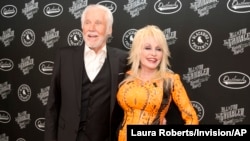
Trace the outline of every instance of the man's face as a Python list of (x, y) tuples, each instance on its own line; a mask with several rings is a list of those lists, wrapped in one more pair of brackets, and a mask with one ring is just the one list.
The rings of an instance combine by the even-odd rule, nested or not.
[(99, 9), (90, 9), (86, 14), (85, 21), (82, 26), (83, 32), (83, 37), (85, 41), (86, 44), (91, 48), (92, 48), (97, 51), (98, 50), (100, 49), (106, 44), (107, 34), (110, 34), (110, 32), (107, 28), (107, 23), (104, 11), (103, 11)]

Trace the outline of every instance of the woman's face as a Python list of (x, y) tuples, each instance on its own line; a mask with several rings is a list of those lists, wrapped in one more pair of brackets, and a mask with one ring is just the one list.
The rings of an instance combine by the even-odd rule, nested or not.
[(142, 48), (142, 50), (140, 58), (140, 63), (141, 69), (155, 71), (159, 65), (162, 59), (163, 53), (162, 48), (154, 39), (149, 37), (145, 39), (145, 42)]

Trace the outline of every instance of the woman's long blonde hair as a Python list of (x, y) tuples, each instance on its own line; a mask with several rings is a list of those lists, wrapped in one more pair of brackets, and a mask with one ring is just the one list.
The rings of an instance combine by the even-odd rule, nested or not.
[(129, 50), (128, 65), (132, 66), (131, 67), (131, 70), (132, 76), (127, 77), (125, 80), (126, 81), (135, 77), (137, 77), (139, 76), (140, 66), (140, 58), (142, 50), (142, 49), (144, 46), (145, 41), (148, 37), (153, 38), (157, 43), (158, 41), (159, 46), (162, 47), (163, 56), (161, 61), (158, 67), (158, 72), (157, 72), (160, 76), (160, 77), (165, 79), (166, 73), (167, 72), (171, 72), (171, 70), (169, 69), (171, 66), (169, 60), (170, 56), (171, 57), (169, 49), (167, 42), (167, 40), (163, 32), (158, 26), (154, 25), (146, 25), (146, 26), (136, 31), (132, 44), (130, 51)]

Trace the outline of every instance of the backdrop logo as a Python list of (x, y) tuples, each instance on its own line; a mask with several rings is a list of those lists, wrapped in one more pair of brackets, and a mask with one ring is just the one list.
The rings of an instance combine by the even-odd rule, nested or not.
[(250, 33), (249, 31), (248, 33), (246, 28), (242, 28), (244, 29), (241, 29), (235, 32), (230, 32), (229, 35), (229, 39), (225, 40), (224, 39), (224, 44), (222, 45), (227, 46), (228, 49), (232, 49), (231, 50), (233, 53), (233, 55), (236, 55), (244, 52), (244, 48), (249, 47), (250, 45)]
[(24, 46), (29, 47), (35, 42), (35, 35), (34, 31), (30, 29), (27, 29), (22, 33), (21, 37), (21, 41)]
[(2, 58), (1, 60), (0, 58), (0, 70), (5, 71), (9, 71), (13, 69), (14, 65), (13, 61), (10, 59), (6, 58)]
[(30, 100), (31, 96), (31, 91), (30, 87), (26, 84), (23, 84), (19, 86), (18, 91), (18, 98), (23, 102), (28, 102), (26, 101)]
[(32, 17), (33, 19), (33, 15), (38, 12), (39, 7), (38, 6), (38, 2), (36, 2), (33, 0), (32, 0), (28, 3), (25, 3), (25, 8), (22, 9), (22, 12), (27, 18), (29, 21)]
[(112, 2), (114, 1), (105, 0), (103, 1), (98, 2), (98, 4), (103, 5), (110, 9), (111, 12), (114, 13), (115, 13), (116, 9), (117, 11), (117, 7), (116, 3)]
[(6, 136), (6, 133), (2, 133), (1, 135), (0, 133), (0, 141), (9, 141), (9, 136)]
[(21, 59), (21, 63), (19, 65), (18, 63), (18, 68), (20, 68), (20, 69), (23, 73), (25, 75), (29, 74), (30, 70), (33, 69), (34, 65), (34, 59), (30, 58), (30, 56), (28, 56), (26, 57)]
[(11, 30), (11, 28), (8, 28), (5, 32), (4, 30), (2, 36), (0, 36), (0, 41), (2, 41), (3, 42), (5, 47), (9, 46), (12, 40), (13, 42), (14, 38), (14, 32), (15, 31)]
[(248, 0), (228, 0), (227, 4), (227, 8), (231, 11), (237, 13), (249, 13), (250, 11), (250, 1)]
[(146, 0), (132, 0), (134, 1), (129, 0), (128, 3), (129, 4), (124, 5), (124, 9), (128, 14), (129, 12), (132, 18), (133, 18), (140, 15), (140, 11), (144, 10), (146, 8), (147, 4)]
[(175, 43), (177, 39), (176, 35), (176, 31), (171, 31), (171, 28), (168, 28), (163, 31), (165, 35), (167, 40), (167, 44), (170, 45), (175, 44)]
[(17, 13), (17, 8), (13, 5), (6, 5), (2, 7), (1, 10), (1, 15), (6, 18), (10, 18), (15, 16)]
[(191, 48), (193, 50), (197, 52), (202, 52), (208, 49), (210, 46), (212, 42), (212, 38), (211, 34), (207, 31), (203, 29), (199, 29), (195, 31), (190, 35), (189, 40), (189, 45)]
[(0, 110), (0, 123), (9, 123), (11, 121), (11, 117), (9, 113), (6, 111)]
[(37, 94), (37, 98), (41, 101), (43, 105), (47, 105), (48, 98), (50, 86), (46, 86), (48, 87), (42, 88), (41, 89), (40, 93)]
[(220, 75), (218, 79), (220, 85), (226, 88), (231, 89), (242, 89), (248, 87), (250, 83), (250, 77), (246, 74), (241, 72), (233, 71), (229, 71), (231, 72), (226, 72)]
[(132, 48), (131, 47), (131, 45), (133, 41), (135, 34), (135, 32), (138, 30), (134, 29), (130, 29), (126, 31), (123, 36), (122, 41), (124, 46), (128, 49)]
[(5, 83), (0, 84), (0, 95), (2, 99), (6, 99), (9, 94), (10, 94), (11, 90), (11, 84), (8, 84), (8, 82), (3, 82)]
[(238, 104), (234, 104), (232, 105), (221, 107), (221, 111), (219, 113), (215, 113), (215, 119), (217, 120), (224, 125), (235, 125), (236, 123), (243, 122), (243, 120), (244, 120), (246, 116), (245, 115), (245, 108), (240, 108), (239, 109)]
[(47, 4), (44, 8), (43, 11), (46, 16), (51, 17), (56, 17), (62, 14), (63, 10), (63, 9), (62, 5), (61, 5), (57, 3), (49, 3), (51, 4)]
[(203, 107), (199, 102), (195, 101), (191, 101), (192, 105), (196, 111), (199, 121), (201, 121), (203, 119), (204, 115), (205, 112)]
[(77, 19), (81, 17), (82, 12), (84, 9), (88, 4), (88, 0), (75, 0), (77, 1), (73, 1), (72, 7), (69, 8), (69, 12), (74, 15), (75, 19)]
[(44, 61), (40, 63), (39, 66), (39, 71), (44, 74), (47, 75), (51, 75), (52, 74), (54, 62), (50, 61)]
[(59, 31), (56, 31), (55, 28), (54, 28), (50, 30), (45, 32), (45, 34), (43, 38), (42, 36), (42, 41), (46, 44), (48, 48), (50, 48), (54, 47), (54, 44), (59, 41), (60, 36), (59, 35)]
[(69, 34), (67, 39), (68, 41), (69, 46), (81, 46), (83, 42), (83, 36), (81, 30), (77, 29), (73, 29)]
[(23, 138), (19, 138), (15, 141), (27, 141)]
[(195, 2), (191, 3), (191, 4), (190, 8), (193, 9), (193, 10), (198, 12), (200, 18), (201, 17), (209, 14), (209, 10), (216, 7), (217, 4), (219, 3), (218, 0), (211, 0), (207, 1), (201, 0), (195, 0)]
[(39, 118), (35, 120), (35, 126), (38, 130), (43, 131), (45, 131), (45, 118)]
[(20, 113), (19, 112), (16, 118), (15, 117), (15, 122), (16, 120), (17, 124), (19, 124), (20, 129), (22, 129), (26, 128), (26, 127), (30, 122), (31, 121), (30, 114), (27, 113), (27, 111), (24, 111)]
[(158, 0), (154, 5), (154, 10), (160, 14), (173, 14), (177, 12), (181, 9), (182, 5), (182, 2), (181, 4), (180, 0), (171, 1), (169, 0)]
[(204, 82), (208, 81), (208, 79), (209, 79), (211, 75), (210, 74), (210, 68), (206, 68), (205, 69), (204, 64), (200, 64), (202, 65), (196, 65), (198, 66), (188, 68), (188, 72), (187, 74), (183, 74), (183, 80), (184, 80), (192, 86), (192, 89), (198, 88), (202, 86), (200, 85)]

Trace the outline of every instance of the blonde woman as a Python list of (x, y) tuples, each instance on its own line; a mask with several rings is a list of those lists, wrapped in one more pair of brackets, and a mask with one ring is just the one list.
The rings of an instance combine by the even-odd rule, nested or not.
[(118, 92), (117, 97), (118, 102), (124, 111), (124, 116), (123, 121), (119, 127), (118, 138), (119, 141), (126, 141), (126, 131), (127, 125), (159, 125), (164, 124), (165, 116), (168, 111), (169, 106), (172, 100), (176, 103), (181, 113), (182, 118), (186, 125), (195, 125), (199, 124), (198, 117), (192, 105), (184, 87), (180, 79), (180, 76), (169, 69), (170, 67), (169, 56), (170, 58), (170, 52), (166, 40), (165, 36), (158, 26), (152, 25), (147, 25), (136, 32), (129, 55), (128, 60), (129, 65), (131, 65), (131, 69), (127, 73), (127, 77), (120, 83)]

